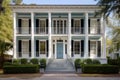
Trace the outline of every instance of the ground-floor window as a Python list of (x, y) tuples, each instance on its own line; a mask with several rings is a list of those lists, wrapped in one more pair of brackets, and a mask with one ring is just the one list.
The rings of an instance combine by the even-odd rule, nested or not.
[(80, 52), (80, 41), (74, 41), (74, 47), (73, 45), (74, 49), (73, 47), (74, 51), (74, 54), (80, 54), (81, 50)]
[(40, 54), (46, 54), (46, 41), (40, 41), (39, 44), (40, 42), (39, 46), (39, 50)]

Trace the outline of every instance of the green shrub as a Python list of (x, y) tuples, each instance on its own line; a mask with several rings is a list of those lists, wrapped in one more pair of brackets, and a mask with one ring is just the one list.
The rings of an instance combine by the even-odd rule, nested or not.
[(86, 59), (82, 62), (84, 62), (84, 64), (92, 64), (92, 59)]
[(46, 68), (46, 59), (42, 58), (44, 59), (40, 59), (40, 67), (42, 68)]
[(113, 65), (118, 65), (118, 60), (116, 59), (108, 59), (108, 64)]
[(4, 62), (4, 65), (11, 65), (13, 63), (9, 62)]
[(13, 59), (13, 64), (20, 64), (20, 60), (18, 59)]
[(74, 62), (75, 69), (77, 70), (77, 68), (80, 68), (81, 60), (82, 59), (76, 59)]
[(39, 63), (38, 59), (34, 58), (29, 61), (33, 64), (39, 64)]
[(10, 74), (15, 73), (35, 73), (39, 72), (39, 70), (38, 65), (32, 65), (28, 64), (30, 65), (26, 64), (22, 65), (24, 64), (20, 65), (5, 65), (3, 68), (4, 73), (12, 73)]
[(99, 60), (93, 59), (92, 62), (92, 64), (100, 64), (100, 61)]
[(23, 59), (20, 59), (21, 64), (27, 64), (28, 63), (26, 58), (21, 58)]
[(118, 64), (118, 65), (120, 69), (120, 58), (119, 56), (117, 60)]
[(91, 64), (87, 64), (82, 67), (82, 72), (85, 73), (95, 73), (104, 74), (108, 74), (119, 73), (119, 67), (114, 65), (106, 65), (108, 64), (103, 65), (101, 64), (97, 65), (93, 64), (95, 65)]

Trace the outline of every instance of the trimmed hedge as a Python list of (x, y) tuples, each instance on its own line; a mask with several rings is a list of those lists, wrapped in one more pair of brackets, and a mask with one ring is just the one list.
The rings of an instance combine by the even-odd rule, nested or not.
[(80, 63), (81, 65), (81, 59), (77, 59), (74, 61), (74, 65), (77, 72), (78, 67), (79, 68), (81, 68)]
[(27, 64), (25, 65), (5, 65), (3, 68), (3, 70), (5, 74), (8, 73), (12, 74), (13, 73), (35, 73), (39, 72), (39, 70), (38, 65), (32, 65), (28, 64), (30, 65)]
[(92, 65), (94, 64), (90, 65), (87, 64), (82, 67), (82, 72), (85, 73), (95, 73), (104, 74), (108, 74), (119, 73), (119, 67), (114, 65), (110, 65), (106, 64), (107, 65), (101, 64), (102, 65), (98, 64), (100, 65), (96, 64), (98, 65)]
[(40, 68), (42, 68), (46, 69), (46, 59), (42, 58), (44, 59), (40, 59)]
[(23, 59), (20, 59), (21, 64), (27, 64), (28, 62), (26, 58), (21, 58)]

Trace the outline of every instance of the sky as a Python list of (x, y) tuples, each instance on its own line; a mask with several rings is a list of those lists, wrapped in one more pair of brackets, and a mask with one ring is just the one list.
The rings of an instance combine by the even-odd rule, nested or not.
[(57, 4), (55, 5), (60, 4), (69, 4), (67, 5), (72, 4), (77, 4), (75, 5), (80, 4), (86, 4), (87, 5), (88, 4), (93, 5), (91, 4), (96, 4), (98, 2), (94, 0), (23, 0), (23, 3), (28, 4)]

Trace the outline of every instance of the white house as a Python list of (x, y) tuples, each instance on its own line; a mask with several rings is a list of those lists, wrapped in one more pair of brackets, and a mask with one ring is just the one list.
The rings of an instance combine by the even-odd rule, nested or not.
[(106, 60), (106, 47), (105, 28), (105, 22), (102, 16), (100, 16), (94, 17), (95, 12), (100, 10), (100, 7), (95, 5), (12, 5), (14, 22), (14, 58), (19, 58), (17, 59), (24, 58), (29, 58), (27, 59), (36, 58), (42, 58), (51, 59), (49, 58), (56, 59), (64, 59), (68, 58), (68, 57), (72, 59), (79, 58), (83, 59), (87, 58), (98, 59), (102, 62), (104, 63)]

